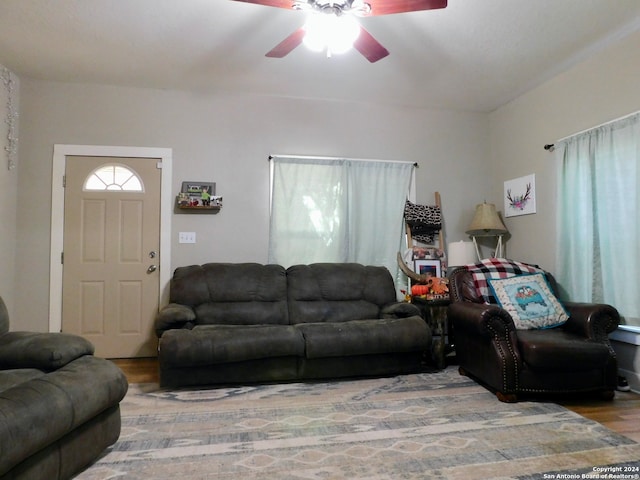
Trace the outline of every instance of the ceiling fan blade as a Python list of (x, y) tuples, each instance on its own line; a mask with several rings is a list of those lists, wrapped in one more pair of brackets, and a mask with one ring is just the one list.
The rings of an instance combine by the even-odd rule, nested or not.
[(353, 46), (370, 62), (373, 63), (389, 55), (388, 50), (383, 46), (367, 31), (362, 27), (360, 27), (360, 33)]
[(293, 9), (293, 0), (233, 0), (236, 1), (261, 5), (289, 9)]
[(390, 14), (445, 8), (447, 5), (447, 0), (369, 0), (371, 7), (371, 11), (369, 16), (378, 16)]
[(295, 31), (276, 46), (264, 56), (275, 58), (282, 58), (288, 54), (302, 43), (306, 31), (301, 27)]

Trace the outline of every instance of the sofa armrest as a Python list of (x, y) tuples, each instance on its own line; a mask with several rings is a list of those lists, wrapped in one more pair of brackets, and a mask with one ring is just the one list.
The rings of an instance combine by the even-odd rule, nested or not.
[(510, 332), (515, 330), (515, 326), (511, 317), (508, 312), (497, 305), (482, 304), (467, 302), (453, 302), (448, 309), (448, 317), (452, 323), (456, 332), (465, 332), (466, 335), (476, 336), (489, 340), (495, 336), (506, 338)]
[(417, 306), (410, 303), (402, 302), (397, 302), (386, 305), (381, 308), (380, 317), (384, 319), (395, 318), (405, 318), (415, 316), (422, 316), (420, 309)]
[(0, 368), (34, 368), (46, 371), (57, 370), (83, 355), (93, 355), (94, 347), (88, 340), (76, 335), (61, 333), (14, 332), (8, 332), (0, 337)]
[(562, 303), (569, 314), (569, 320), (561, 327), (566, 330), (592, 340), (603, 341), (608, 341), (608, 334), (612, 332), (618, 327), (620, 319), (619, 313), (613, 306), (605, 304), (601, 304), (569, 302)]
[(197, 317), (192, 307), (175, 303), (170, 303), (161, 309), (158, 314), (155, 321), (155, 331), (158, 338), (160, 338), (165, 331), (173, 329), (190, 328)]

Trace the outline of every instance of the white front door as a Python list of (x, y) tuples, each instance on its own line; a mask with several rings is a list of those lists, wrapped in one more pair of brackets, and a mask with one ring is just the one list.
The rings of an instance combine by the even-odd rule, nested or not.
[(159, 304), (160, 209), (161, 171), (153, 159), (140, 158), (67, 156), (65, 172), (62, 307), (62, 332), (79, 334), (91, 341), (96, 347), (96, 355), (107, 358), (147, 357), (156, 355), (156, 340), (153, 331), (153, 323)]

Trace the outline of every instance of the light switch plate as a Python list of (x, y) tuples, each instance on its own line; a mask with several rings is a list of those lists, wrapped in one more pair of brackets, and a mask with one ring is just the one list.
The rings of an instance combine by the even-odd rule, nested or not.
[(179, 243), (196, 243), (196, 233), (194, 232), (179, 232)]

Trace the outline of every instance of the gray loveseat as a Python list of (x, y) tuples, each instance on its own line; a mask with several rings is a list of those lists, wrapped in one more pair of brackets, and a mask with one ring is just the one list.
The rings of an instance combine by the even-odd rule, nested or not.
[(424, 354), (430, 351), (431, 333), (415, 305), (397, 302), (393, 280), (387, 268), (349, 263), (298, 265), (286, 269), (279, 265), (209, 263), (177, 268), (171, 281), (170, 303), (160, 311), (156, 321), (156, 332), (159, 338), (159, 369), (161, 386), (177, 386), (285, 381), (290, 380), (383, 375), (414, 372), (421, 368)]
[(6, 306), (0, 297), (0, 480), (17, 479), (50, 480), (70, 478), (96, 459), (104, 450), (119, 438), (121, 425), (119, 403), (126, 393), (128, 385), (125, 376), (112, 362), (93, 356), (93, 345), (81, 337), (59, 333), (10, 332)]

